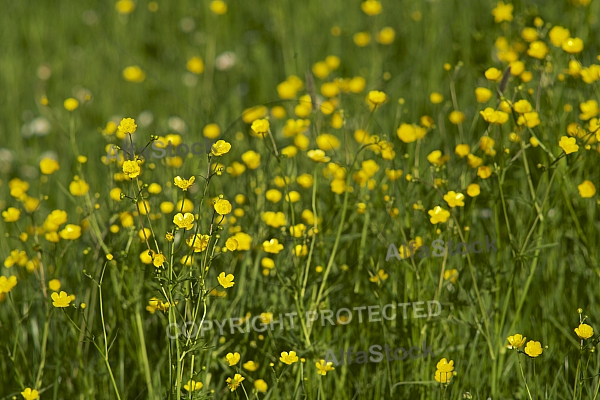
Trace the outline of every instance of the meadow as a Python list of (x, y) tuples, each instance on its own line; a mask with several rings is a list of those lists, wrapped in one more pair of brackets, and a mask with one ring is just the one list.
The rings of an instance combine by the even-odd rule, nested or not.
[[(420, 399), (600, 399), (599, 312), (600, 174), (600, 0), (366, 0), (160, 1), (137, 0), (61, 2), (25, 0), (0, 4), (0, 322), (0, 399), (8, 399)], [(439, 243), (456, 247), (445, 252)]]

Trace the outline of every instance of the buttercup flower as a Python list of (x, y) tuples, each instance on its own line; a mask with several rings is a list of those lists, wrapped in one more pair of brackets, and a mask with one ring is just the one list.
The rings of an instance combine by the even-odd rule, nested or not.
[(430, 222), (433, 224), (444, 223), (448, 220), (450, 216), (450, 212), (446, 210), (439, 206), (437, 206), (433, 209), (428, 211), (428, 213), (430, 216)]
[(500, 0), (492, 11), (492, 14), (496, 23), (500, 23), (504, 21), (508, 21), (508, 22), (512, 21), (513, 17), (512, 13), (514, 6), (511, 4), (506, 4)]
[(259, 366), (258, 364), (251, 360), (248, 361), (242, 365), (244, 369), (245, 369), (252, 372), (257, 370)]
[(366, 14), (370, 16), (377, 15), (381, 13), (382, 9), (381, 3), (377, 0), (367, 0), (361, 4), (361, 8), (365, 14)]
[(56, 292), (52, 293), (51, 297), (53, 301), (53, 306), (59, 308), (64, 308), (69, 307), (70, 304), (72, 300), (71, 296), (69, 296), (66, 292), (62, 291), (61, 290), (60, 294)]
[(290, 351), (289, 353), (285, 351), (281, 353), (280, 361), (286, 364), (290, 365), (298, 361), (298, 358), (295, 351)]
[(368, 101), (375, 105), (377, 105), (381, 104), (385, 101), (387, 97), (385, 93), (380, 91), (379, 91), (374, 90), (369, 92), (367, 97)]
[(59, 163), (53, 159), (45, 158), (40, 161), (40, 169), (43, 175), (49, 175), (60, 169)]
[(448, 193), (444, 195), (444, 199), (448, 204), (451, 208), (458, 207), (456, 206), (462, 207), (464, 206), (464, 202), (465, 196), (461, 193), (457, 193), (453, 191), (449, 191)]
[(178, 176), (174, 178), (174, 185), (180, 188), (184, 191), (188, 191), (186, 190), (193, 185), (195, 180), (195, 176), (191, 176), (188, 180), (184, 179), (183, 179), (179, 176)]
[(173, 219), (173, 223), (177, 225), (180, 229), (184, 229), (189, 230), (193, 227), (194, 218), (194, 214), (188, 213), (183, 214), (181, 213), (177, 213), (174, 217)]
[(577, 186), (579, 193), (582, 198), (589, 198), (593, 197), (596, 193), (596, 189), (594, 184), (590, 181), (588, 180), (584, 180), (584, 182)]
[(233, 353), (229, 353), (226, 355), (226, 359), (230, 366), (236, 365), (239, 362), (241, 355), (237, 352)]
[(7, 210), (2, 212), (2, 217), (4, 218), (5, 222), (15, 222), (19, 220), (21, 212), (19, 209), (13, 207), (9, 207)]
[(562, 136), (560, 140), (559, 145), (567, 155), (578, 151), (579, 147), (576, 143), (576, 139), (573, 137), (570, 138), (566, 136)]
[(131, 134), (135, 133), (137, 126), (134, 119), (132, 118), (123, 118), (117, 128), (118, 132), (122, 134), (122, 135)]
[(236, 390), (244, 379), (246, 378), (243, 377), (239, 374), (235, 374), (233, 378), (229, 377), (226, 381), (228, 386), (232, 392)]
[(0, 276), (0, 294), (7, 293), (8, 293), (16, 286), (17, 282), (17, 277), (13, 275), (13, 276), (8, 277), (8, 278), (4, 276)]
[(231, 148), (231, 144), (223, 140), (218, 140), (217, 142), (213, 144), (211, 150), (211, 154), (215, 156), (221, 156), (229, 152)]
[(325, 151), (318, 149), (316, 150), (310, 150), (307, 152), (307, 156), (312, 160), (319, 163), (329, 162), (331, 158), (325, 155)]
[(189, 392), (197, 391), (198, 390), (202, 389), (203, 385), (203, 383), (201, 382), (197, 382), (193, 380), (189, 380), (184, 386), (184, 389)]
[(594, 331), (592, 327), (590, 325), (584, 324), (580, 324), (579, 327), (574, 329), (575, 332), (580, 339), (588, 339), (594, 335)]
[(258, 119), (253, 122), (251, 126), (251, 129), (258, 134), (267, 133), (270, 127), (270, 122), (266, 119)]
[(280, 244), (276, 238), (273, 238), (268, 241), (264, 241), (263, 244), (263, 250), (266, 252), (273, 254), (278, 254), (285, 247), (281, 244)]
[(524, 337), (520, 334), (514, 334), (516, 335), (509, 336), (507, 339), (509, 343), (509, 345), (507, 345), (507, 348), (512, 349), (514, 348), (517, 349), (521, 348), (525, 343), (526, 339), (526, 337)]
[(69, 98), (65, 100), (63, 104), (64, 108), (68, 111), (73, 111), (78, 108), (79, 105), (79, 101), (74, 98)]
[(220, 215), (226, 215), (230, 213), (231, 213), (232, 207), (231, 203), (227, 200), (220, 198), (215, 202), (214, 207), (215, 211)]
[(221, 286), (225, 288), (229, 288), (233, 286), (236, 282), (233, 282), (234, 278), (234, 275), (232, 274), (225, 275), (225, 272), (221, 272), (217, 278), (218, 281)]
[(29, 388), (26, 388), (21, 394), (25, 400), (35, 400), (39, 399), (39, 394), (37, 390)]
[(562, 49), (566, 52), (568, 53), (575, 54), (580, 53), (583, 49), (584, 45), (582, 39), (578, 38), (567, 38), (561, 45)]
[(262, 393), (266, 393), (268, 389), (268, 386), (266, 382), (262, 379), (259, 379), (254, 382), (254, 386), (257, 390), (258, 391)]
[(529, 341), (526, 346), (524, 350), (526, 354), (533, 358), (537, 357), (542, 354), (543, 350), (541, 346), (541, 343), (537, 341)]
[(131, 179), (135, 178), (140, 175), (141, 170), (138, 163), (135, 161), (128, 160), (123, 163), (123, 172), (127, 177)]
[(321, 359), (315, 363), (315, 365), (317, 369), (317, 373), (320, 375), (324, 376), (328, 373), (327, 372), (331, 371), (335, 369), (332, 365), (333, 365), (333, 362), (327, 362), (326, 364), (325, 360)]

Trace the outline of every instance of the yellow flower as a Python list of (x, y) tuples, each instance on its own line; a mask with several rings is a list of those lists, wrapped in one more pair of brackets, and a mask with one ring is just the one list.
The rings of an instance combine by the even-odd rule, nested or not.
[(122, 74), (123, 74), (124, 79), (130, 82), (139, 83), (143, 82), (145, 79), (145, 74), (141, 69), (140, 67), (136, 66), (129, 66), (124, 69)]
[(269, 121), (266, 119), (258, 119), (252, 122), (251, 129), (258, 134), (261, 134), (266, 133), (269, 131), (270, 125)]
[(119, 14), (130, 14), (135, 8), (135, 3), (131, 0), (120, 0), (115, 3), (115, 7)]
[(259, 366), (258, 364), (251, 360), (250, 360), (243, 364), (243, 368), (253, 372), (257, 370)]
[(448, 361), (446, 358), (442, 358), (436, 365), (436, 369), (442, 372), (452, 372), (454, 369), (454, 361), (452, 360)]
[(320, 149), (315, 149), (317, 150), (310, 150), (307, 152), (307, 156), (312, 160), (318, 163), (323, 163), (328, 162), (332, 159), (330, 157), (326, 156), (324, 151)]
[(237, 250), (238, 246), (238, 242), (236, 239), (232, 238), (228, 238), (225, 244), (225, 246), (229, 251), (233, 251)]
[(458, 277), (458, 270), (456, 269), (452, 269), (448, 270), (445, 270), (444, 275), (444, 279), (446, 280), (450, 280), (451, 283), (455, 283), (457, 281)]
[(136, 132), (137, 126), (134, 119), (130, 118), (123, 118), (117, 128), (118, 131), (121, 135), (132, 134)]
[(233, 366), (237, 364), (239, 362), (240, 358), (240, 354), (237, 352), (233, 353), (229, 353), (226, 355), (226, 359), (229, 364), (229, 366)]
[(502, 71), (501, 71), (494, 67), (491, 67), (485, 71), (485, 76), (488, 80), (496, 82), (500, 81), (502, 78)]
[(189, 230), (193, 227), (194, 218), (194, 215), (186, 212), (185, 214), (179, 213), (176, 214), (173, 219), (173, 223), (175, 223), (180, 229), (184, 229)]
[(433, 209), (428, 211), (428, 213), (430, 216), (430, 222), (433, 224), (444, 223), (448, 220), (450, 216), (450, 212), (446, 210), (439, 206), (437, 206)]
[(568, 53), (575, 54), (580, 53), (583, 49), (584, 45), (582, 39), (578, 38), (570, 38), (570, 37), (564, 41), (561, 45), (562, 49), (566, 52)]
[(533, 358), (537, 357), (542, 354), (543, 350), (541, 346), (541, 343), (537, 341), (529, 341), (526, 346), (524, 350), (526, 354)]
[(226, 13), (227, 11), (227, 7), (226, 3), (220, 0), (215, 0), (210, 3), (210, 8), (213, 13), (218, 15), (222, 15)]
[(29, 388), (26, 388), (21, 394), (25, 400), (35, 400), (39, 399), (39, 394), (37, 390)]
[(124, 162), (122, 168), (123, 172), (127, 177), (131, 179), (135, 178), (140, 175), (141, 170), (138, 163), (134, 161), (129, 160)]
[(166, 258), (163, 253), (159, 253), (153, 256), (153, 265), (158, 268), (162, 266), (166, 262)]
[(202, 73), (203, 72), (205, 67), (203, 61), (200, 57), (194, 56), (187, 61), (186, 66), (187, 70), (194, 74), (198, 75)]
[(289, 354), (285, 351), (281, 353), (280, 361), (286, 364), (290, 365), (298, 361), (298, 358), (295, 351), (290, 351)]
[(208, 246), (210, 240), (210, 236), (205, 234), (204, 235), (200, 234), (195, 234), (190, 237), (186, 242), (186, 244), (194, 249), (194, 252), (201, 252), (205, 250)]
[(60, 169), (59, 163), (53, 159), (45, 158), (40, 161), (40, 169), (43, 175), (49, 175)]
[[(353, 39), (354, 43), (359, 47), (363, 47), (367, 46), (370, 42), (371, 37), (369, 33), (367, 32), (359, 32), (355, 34), (354, 33)], [(352, 89), (352, 82), (350, 82), (350, 90), (354, 92)]]
[(15, 222), (19, 220), (21, 212), (19, 209), (13, 207), (9, 207), (7, 210), (2, 212), (2, 217), (4, 218), (5, 222)]
[(189, 392), (196, 391), (202, 389), (203, 385), (203, 383), (201, 382), (197, 382), (193, 380), (189, 380), (184, 386), (184, 389)]
[(482, 87), (479, 87), (475, 89), (475, 93), (476, 99), (478, 103), (486, 103), (492, 96), (492, 91), (486, 88)]
[(223, 140), (218, 140), (217, 142), (213, 144), (211, 150), (211, 154), (215, 156), (221, 156), (229, 152), (231, 148), (231, 144)]
[(184, 191), (188, 191), (186, 190), (193, 185), (195, 180), (195, 176), (190, 176), (189, 180), (183, 179), (179, 176), (178, 176), (174, 178), (174, 185), (180, 188)]
[(490, 177), (492, 172), (490, 168), (486, 166), (481, 166), (477, 168), (479, 169), (478, 170), (477, 174), (480, 178), (485, 179), (486, 179)]
[(79, 101), (74, 98), (69, 98), (65, 100), (63, 104), (64, 108), (68, 111), (73, 111), (78, 108), (79, 105)]
[(258, 391), (262, 393), (266, 393), (268, 389), (268, 386), (266, 382), (262, 379), (259, 379), (254, 382), (254, 386), (257, 390)]
[(436, 104), (438, 104), (442, 102), (443, 100), (443, 95), (437, 92), (432, 92), (430, 95), (430, 99), (431, 103)]
[(439, 150), (435, 150), (427, 156), (427, 160), (432, 164), (440, 166), (444, 164), (448, 159), (448, 157), (446, 156), (442, 156), (442, 152)]
[(459, 111), (453, 110), (449, 115), (449, 119), (452, 123), (457, 125), (465, 121), (465, 114)]
[(528, 51), (527, 49), (527, 54), (532, 57), (539, 59), (543, 59), (547, 54), (549, 50), (547, 46), (544, 42), (540, 41), (535, 41), (531, 43), (530, 43)]
[(231, 203), (227, 200), (220, 198), (215, 202), (214, 207), (215, 211), (220, 215), (226, 215), (230, 213), (231, 213), (232, 207)]
[(507, 345), (507, 348), (512, 349), (514, 348), (517, 349), (521, 348), (525, 343), (526, 339), (526, 337), (524, 337), (520, 334), (514, 334), (516, 335), (509, 336), (507, 339), (509, 343), (509, 345)]
[(575, 333), (577, 334), (580, 339), (588, 339), (594, 335), (594, 333), (593, 329), (590, 325), (584, 324), (580, 324), (579, 327), (574, 329)]
[(367, 0), (361, 4), (361, 8), (364, 13), (370, 16), (372, 16), (377, 15), (381, 13), (382, 9), (381, 3), (377, 0)]
[(456, 146), (455, 150), (455, 154), (459, 155), (462, 159), (463, 158), (468, 155), (469, 155), (470, 151), (470, 146), (467, 144), (460, 144)]
[(385, 27), (378, 33), (377, 37), (377, 41), (381, 44), (386, 45), (392, 44), (395, 38), (395, 30), (391, 27)]
[(13, 275), (13, 276), (8, 277), (8, 278), (4, 276), (0, 276), (0, 294), (7, 293), (8, 293), (16, 286), (17, 282), (17, 277)]
[(576, 143), (576, 139), (573, 137), (570, 138), (566, 136), (562, 136), (560, 140), (559, 145), (567, 155), (578, 151), (579, 147)]
[(236, 390), (244, 379), (246, 378), (243, 377), (239, 374), (235, 374), (233, 378), (229, 377), (228, 377), (226, 381), (228, 386), (232, 392)]
[(549, 32), (549, 37), (552, 44), (556, 47), (561, 47), (561, 46), (570, 36), (570, 31), (560, 26), (554, 26)]
[(437, 369), (434, 378), (437, 382), (442, 383), (449, 383), (452, 378), (455, 374), (452, 372), (445, 372), (438, 370)]
[(578, 188), (579, 193), (582, 198), (589, 198), (593, 197), (596, 193), (596, 189), (594, 184), (590, 181), (588, 180), (584, 180), (584, 182), (577, 186)]
[(449, 191), (448, 193), (444, 195), (444, 199), (448, 204), (451, 208), (453, 208), (457, 206), (462, 207), (464, 207), (464, 200), (465, 196), (461, 193), (457, 193), (453, 191)]
[(381, 104), (386, 101), (387, 95), (383, 92), (374, 90), (369, 92), (367, 97), (368, 101), (375, 105), (377, 105)]
[(327, 372), (331, 371), (335, 369), (332, 365), (333, 365), (333, 362), (327, 362), (327, 364), (323, 358), (315, 363), (315, 365), (317, 369), (318, 374), (324, 376), (328, 373)]
[(523, 99), (514, 103), (513, 107), (514, 111), (520, 114), (522, 114), (529, 113), (533, 111), (533, 109), (529, 101)]
[(538, 113), (534, 111), (530, 112), (527, 112), (519, 116), (517, 123), (520, 125), (525, 125), (530, 128), (534, 128), (540, 124), (540, 121)]
[(49, 281), (49, 288), (53, 291), (57, 292), (59, 291), (61, 287), (61, 283), (60, 280), (56, 279), (53, 279)]
[(243, 162), (247, 165), (249, 169), (255, 169), (259, 167), (260, 165), (260, 154), (257, 153), (252, 150), (250, 150), (244, 153), (243, 153), (241, 157)]
[(59, 308), (64, 308), (69, 307), (70, 303), (72, 300), (71, 296), (69, 296), (66, 292), (62, 291), (61, 290), (60, 294), (56, 292), (52, 293), (51, 297), (53, 301), (53, 306)]
[(273, 254), (278, 254), (285, 247), (281, 244), (280, 244), (276, 238), (273, 238), (268, 241), (264, 241), (263, 244), (263, 250), (266, 252)]
[(225, 272), (221, 272), (217, 278), (218, 281), (221, 286), (225, 288), (229, 288), (233, 286), (236, 282), (233, 282), (234, 278), (234, 275), (232, 274), (225, 275)]
[(509, 3), (510, 4), (506, 4), (500, 0), (492, 11), (492, 15), (494, 16), (494, 22), (499, 23), (505, 21), (511, 22), (513, 18), (512, 12), (513, 10), (513, 5)]
[(426, 129), (415, 125), (410, 125), (403, 122), (397, 130), (397, 135), (402, 142), (407, 143), (411, 143), (417, 140), (422, 138), (426, 135), (427, 131)]
[(589, 100), (589, 101), (581, 103), (580, 104), (580, 109), (582, 113), (578, 117), (583, 120), (588, 120), (594, 117), (600, 113), (600, 108), (597, 101), (595, 100)]
[(67, 224), (64, 229), (59, 232), (59, 236), (64, 239), (69, 240), (74, 240), (78, 239), (81, 235), (81, 227), (78, 225), (71, 224)]

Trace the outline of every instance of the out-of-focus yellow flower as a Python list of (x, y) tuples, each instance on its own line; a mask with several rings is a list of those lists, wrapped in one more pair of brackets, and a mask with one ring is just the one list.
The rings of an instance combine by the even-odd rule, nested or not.
[(307, 156), (312, 160), (318, 163), (323, 163), (328, 162), (332, 159), (330, 157), (326, 156), (324, 151), (320, 149), (315, 149), (317, 150), (310, 150), (307, 152)]
[(2, 212), (2, 218), (3, 216), (5, 222), (15, 222), (19, 220), (21, 212), (19, 209), (13, 207), (9, 207), (7, 210)]
[(115, 3), (115, 7), (118, 13), (124, 15), (129, 14), (133, 12), (135, 8), (135, 3), (131, 0), (120, 0)]
[(227, 11), (227, 6), (225, 2), (221, 0), (215, 0), (210, 3), (210, 8), (213, 13), (218, 15), (222, 15), (226, 13)]
[(556, 47), (561, 47), (561, 46), (570, 36), (570, 31), (567, 29), (560, 26), (555, 26), (549, 31), (548, 35), (552, 44)]
[(124, 79), (130, 82), (139, 83), (143, 82), (144, 81), (146, 76), (139, 66), (127, 66), (123, 71), (123, 75)]
[(68, 111), (73, 111), (78, 108), (79, 105), (79, 101), (74, 98), (69, 98), (65, 100), (63, 104), (64, 108)]
[(525, 125), (530, 128), (534, 128), (540, 124), (539, 114), (537, 112), (533, 111), (531, 112), (527, 112), (519, 116), (517, 123), (520, 125)]
[(542, 41), (535, 41), (531, 43), (530, 43), (528, 51), (527, 49), (527, 54), (532, 57), (539, 59), (542, 59), (548, 54), (549, 50), (546, 44)]
[(383, 27), (377, 36), (377, 40), (380, 44), (387, 45), (388, 45), (394, 42), (395, 38), (395, 30), (391, 27)]
[(59, 232), (59, 236), (63, 239), (68, 240), (74, 240), (78, 239), (81, 235), (81, 227), (78, 225), (71, 224), (67, 224), (64, 229)]
[(464, 202), (465, 196), (461, 193), (457, 193), (454, 191), (450, 191), (443, 196), (444, 199), (451, 208), (457, 207), (464, 207)]
[(492, 96), (492, 91), (486, 88), (482, 87), (479, 87), (475, 89), (475, 94), (477, 102), (482, 104), (487, 102)]
[(575, 54), (579, 53), (583, 50), (584, 44), (581, 38), (567, 38), (561, 45), (562, 49), (566, 52), (571, 54)]
[(381, 104), (386, 101), (387, 95), (383, 92), (375, 90), (374, 90), (369, 92), (367, 97), (368, 101), (377, 106), (377, 105)]
[(494, 67), (490, 67), (492, 68), (487, 69), (484, 74), (487, 79), (491, 81), (496, 82), (500, 81), (502, 78), (502, 71)]
[(588, 180), (584, 180), (581, 184), (577, 186), (579, 193), (582, 198), (589, 198), (593, 197), (596, 193), (596, 189), (594, 184), (590, 181)]
[(372, 16), (377, 15), (381, 13), (382, 9), (381, 3), (377, 0), (366, 0), (361, 4), (361, 8), (364, 13), (370, 16)]
[(500, 23), (504, 21), (508, 21), (509, 22), (513, 20), (513, 16), (512, 14), (514, 6), (511, 4), (506, 4), (500, 0), (492, 11), (492, 14), (496, 23)]
[(452, 123), (457, 125), (460, 124), (465, 121), (465, 114), (459, 111), (453, 110), (449, 115), (449, 119)]
[(203, 61), (200, 57), (196, 56), (194, 56), (187, 61), (186, 66), (187, 70), (197, 75), (203, 73), (205, 66)]
[(367, 46), (370, 42), (371, 38), (369, 33), (367, 32), (359, 32), (355, 34), (354, 33), (353, 39), (354, 43), (359, 47), (363, 47)]

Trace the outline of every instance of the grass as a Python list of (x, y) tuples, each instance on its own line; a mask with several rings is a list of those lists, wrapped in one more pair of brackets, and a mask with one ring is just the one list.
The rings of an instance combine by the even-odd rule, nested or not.
[[(598, 277), (598, 194), (584, 199), (578, 188), (586, 179), (599, 186), (597, 141), (592, 120), (579, 118), (580, 104), (599, 97), (597, 80), (587, 84), (569, 68), (569, 60), (579, 60), (584, 67), (597, 63), (600, 3), (514, 1), (513, 21), (496, 24), (490, 11), (498, 5), (487, 0), (382, 2), (383, 13), (367, 17), (357, 1), (292, 1), (229, 2), (227, 14), (216, 16), (206, 2), (158, 2), (158, 12), (149, 11), (147, 1), (139, 1), (131, 14), (119, 15), (113, 2), (3, 2), (0, 49), (0, 209), (17, 208), (22, 212), (16, 222), (1, 221), (0, 260), (9, 258), (13, 250), (25, 251), (24, 266), (0, 267), (0, 276), (16, 276), (18, 283), (8, 294), (0, 292), (0, 399), (14, 398), (27, 388), (38, 390), (41, 398), (174, 399), (193, 398), (338, 399), (596, 399), (599, 392), (597, 334), (582, 341), (573, 331), (582, 321), (597, 329)], [(113, 135), (102, 134), (110, 120), (118, 124), (123, 116), (135, 118), (138, 127), (132, 142), (146, 145), (154, 135), (178, 134), (185, 144), (204, 141), (203, 127), (215, 122), (232, 150), (221, 156), (191, 155), (178, 166), (169, 158), (145, 160), (138, 178), (124, 179), (121, 165), (101, 162), (106, 144), (124, 144)], [(434, 300), (443, 305), (440, 317), (386, 319), (360, 323), (354, 310), (352, 322), (310, 326), (298, 316), (292, 329), (285, 314)], [(307, 146), (290, 158), (285, 147), (302, 144), (302, 134), (283, 134), (287, 119), (296, 119), (301, 95), (321, 92), (323, 82), (363, 76), (367, 85), (358, 93), (340, 91), (335, 109), (343, 112), (344, 125), (332, 127), (333, 114), (316, 110), (308, 114)], [(367, 349), (374, 344), (408, 348), (433, 343), (434, 358), (337, 366), (322, 377), (314, 365), (331, 349)], [(498, 252), (385, 261), (390, 242), (398, 246), (421, 237), (423, 244), (483, 240), (486, 235), (496, 240)], [(262, 312), (285, 318), (284, 329), (232, 331), (215, 326), (202, 337), (169, 340), (167, 325), (259, 316)], [(508, 64), (498, 59), (497, 38), (504, 35), (532, 75), (530, 82), (512, 75), (504, 84), (488, 81), (483, 73), (492, 66), (504, 71)], [(519, 113), (509, 109), (505, 125), (487, 124), (479, 112), (488, 107), (499, 109), (501, 96), (513, 102), (525, 98), (539, 114), (540, 124), (529, 129), (518, 123)], [(65, 210), (70, 224), (82, 227), (81, 237), (50, 242), (44, 221), (53, 210)], [(558, 24), (583, 40), (584, 51), (572, 55), (549, 43), (547, 31)], [(535, 16), (545, 21), (537, 32), (550, 51), (542, 60), (527, 55), (521, 29), (534, 26)], [(160, 211), (166, 201), (175, 206), (183, 197), (192, 201), (195, 226), (188, 232), (174, 230), (173, 217), (180, 209)], [(268, 108), (271, 128), (262, 138), (252, 134), (246, 109), (262, 105)], [(518, 333), (542, 344), (543, 352), (536, 358), (506, 348), (507, 337)], [(395, 156), (385, 159), (355, 137), (359, 128), (392, 143)], [(422, 139), (407, 144), (396, 134), (400, 124), (421, 124), (425, 114), (434, 122)], [(463, 142), (493, 173), (484, 179), (454, 149)], [(572, 122), (581, 125), (578, 151), (567, 155), (558, 144)], [(194, 255), (191, 267), (180, 262), (193, 254), (185, 241), (194, 233), (210, 235), (207, 248)], [(281, 99), (276, 88), (292, 74), (305, 84), (292, 99)], [(41, 201), (30, 213), (26, 199), (10, 194), (9, 182), (16, 178), (28, 182), (27, 196)], [(55, 278), (73, 299), (67, 308), (54, 307), (49, 282)], [(313, 65), (330, 55), (339, 56), (340, 65), (324, 79), (314, 75)], [(433, 379), (440, 359), (453, 360), (456, 374), (447, 385)], [(222, 252), (226, 240), (242, 231), (252, 239), (247, 249)], [(124, 68), (138, 64), (146, 75), (140, 84), (123, 79)], [(222, 194), (234, 207), (223, 219), (213, 209), (213, 199)], [(386, 92), (387, 101), (373, 109), (364, 100), (371, 89)], [(49, 176), (39, 172), (42, 158), (56, 158), (61, 168)], [(376, 43), (377, 33), (387, 25), (397, 34), (390, 46)], [(451, 208), (443, 198), (449, 190), (465, 194), (464, 206)], [(433, 225), (428, 212), (438, 205), (451, 213), (445, 221)], [(76, 175), (88, 183), (90, 191), (79, 197), (69, 186)], [(196, 76), (185, 69), (193, 55), (203, 58), (204, 71)], [(147, 248), (166, 254), (162, 269), (148, 263)], [(194, 185), (184, 192), (172, 183), (175, 176), (195, 177)], [(315, 163), (306, 151), (322, 147), (332, 162)], [(27, 135), (35, 118), (49, 126), (47, 135)], [(371, 44), (359, 48), (352, 39), (359, 30), (371, 33)], [(285, 213), (282, 227), (264, 221), (263, 212)], [(484, 104), (476, 101), (475, 87), (488, 87), (494, 95)], [(275, 238), (284, 246), (277, 255), (266, 252), (262, 242)], [(226, 380), (238, 373), (246, 379), (234, 392), (228, 389)], [(302, 360), (288, 365), (279, 360), (282, 352), (295, 351)], [(484, 135), (494, 139), (494, 156), (479, 146)], [(217, 278), (221, 272), (234, 275), (234, 285), (226, 289)], [(71, 96), (81, 101), (77, 109), (67, 112), (62, 102)], [(227, 71), (217, 68), (229, 51), (236, 59)], [(448, 119), (452, 110), (465, 113), (465, 122), (456, 125)], [(427, 159), (434, 149), (449, 157), (437, 165)], [(204, 385), (193, 393), (181, 388), (192, 379)], [(245, 155), (250, 149), (261, 155), (256, 169)], [(293, 238), (289, 227), (304, 223), (304, 234)], [(242, 359), (231, 367), (224, 357), (237, 351)], [(230, 173), (234, 161), (247, 166), (240, 175)], [(304, 173), (313, 178), (305, 188), (295, 179)], [(471, 183), (480, 185), (480, 195), (466, 195)], [(385, 169), (402, 170), (402, 176), (392, 181)], [(299, 193), (297, 203), (284, 201), (291, 190)], [(440, 104), (430, 102), (432, 91), (444, 95)], [(126, 197), (118, 201), (109, 193), (118, 187)], [(281, 200), (269, 201), (271, 189), (280, 191)], [(221, 175), (210, 173), (218, 162), (226, 169)], [(259, 365), (255, 372), (241, 366), (251, 360)], [(148, 193), (151, 182), (161, 186), (161, 193)], [(276, 105), (285, 108), (285, 118), (276, 118)], [(306, 245), (304, 256), (295, 255), (296, 245)], [(154, 297), (170, 306), (157, 309)], [(167, 231), (176, 234), (173, 243), (165, 239)], [(151, 209), (146, 216), (142, 195)], [(444, 274), (456, 269), (456, 280)]]

